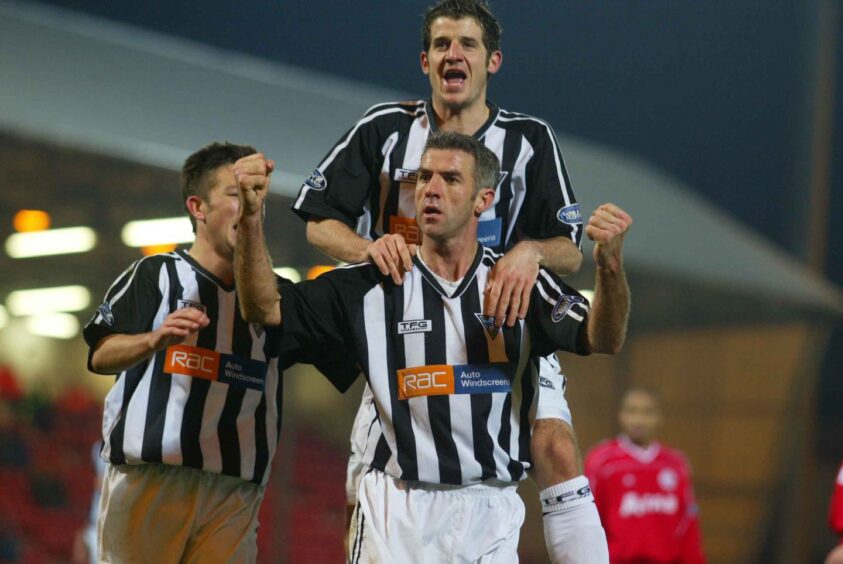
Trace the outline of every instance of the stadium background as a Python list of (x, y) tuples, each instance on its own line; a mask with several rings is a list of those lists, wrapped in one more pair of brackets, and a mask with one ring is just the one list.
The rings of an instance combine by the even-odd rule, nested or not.
[[(843, 67), (840, 4), (827, 0), (800, 2), (497, 2), (492, 4), (504, 28), (504, 67), (490, 83), (490, 99), (505, 107), (548, 119), (560, 136), (576, 192), (586, 212), (605, 199), (623, 205), (636, 219), (627, 262), (635, 302), (628, 347), (615, 359), (568, 360), (569, 398), (583, 449), (614, 432), (618, 392), (631, 382), (655, 385), (665, 396), (664, 440), (686, 451), (693, 465), (706, 549), (712, 562), (819, 562), (835, 541), (824, 525), (834, 471), (843, 453), (843, 297), (843, 168), (840, 164)], [(285, 209), (298, 184), (340, 134), (372, 103), (426, 94), (427, 80), (418, 70), (419, 24), (426, 2), (221, 2), (115, 2), (84, 0), (13, 2), (0, 1), (0, 239), (14, 234), (13, 216), (22, 208), (48, 211), (54, 228), (87, 225), (98, 231), (97, 245), (85, 254), (17, 259), (0, 252), (0, 304), (16, 290), (78, 283), (90, 291), (92, 303), (73, 315), (82, 323), (115, 275), (140, 253), (120, 242), (121, 227), (130, 220), (179, 215), (176, 169), (187, 153), (217, 137), (264, 146), (282, 164), (278, 192), (269, 210), (271, 248), (276, 263), (306, 272), (326, 259), (304, 245), (303, 224)], [(82, 339), (36, 336), (26, 318), (0, 309), (0, 559), (66, 561), (85, 515), (93, 479), (89, 449), (97, 434), (100, 399), (111, 380), (86, 373)], [(342, 481), (348, 431), (360, 389), (341, 397), (306, 369), (288, 375), (284, 427), (261, 537), (263, 561), (334, 562), (341, 555)], [(544, 548), (532, 491), (525, 496), (532, 512), (522, 534), (522, 560), (542, 563)], [(575, 280), (588, 287), (588, 268)]]

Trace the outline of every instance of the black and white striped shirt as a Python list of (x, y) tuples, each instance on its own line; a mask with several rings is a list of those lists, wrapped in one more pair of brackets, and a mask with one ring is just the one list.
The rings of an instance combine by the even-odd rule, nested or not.
[[(240, 314), (234, 286), (223, 283), (183, 251), (148, 256), (134, 263), (110, 286), (103, 303), (83, 331), (91, 350), (105, 337), (116, 334), (137, 334), (155, 330), (171, 312), (187, 306), (204, 310), (211, 323), (180, 345), (171, 346), (119, 374), (105, 401), (102, 457), (113, 464), (159, 463), (189, 467), (232, 476), (265, 485), (280, 433), (282, 394), (279, 372), (293, 362), (278, 358), (278, 330), (244, 322)], [(343, 371), (336, 367), (329, 371), (339, 376)]]
[(514, 327), (495, 330), (491, 319), (483, 316), (481, 295), (490, 271), (499, 255), (479, 245), (473, 264), (457, 288), (449, 293), (417, 256), (402, 285), (396, 285), (369, 263), (334, 270), (310, 282), (282, 288), (283, 341), (355, 358), (359, 363), (373, 392), (377, 418), (372, 424), (365, 444), (364, 463), (400, 479), (449, 484), (470, 484), (491, 478), (512, 482), (524, 478), (530, 465), (529, 444), (529, 414), (537, 383), (538, 357), (559, 349), (584, 354), (583, 335), (589, 302), (548, 271), (541, 269), (531, 300), (529, 315)]
[[(408, 242), (419, 242), (420, 236), (415, 220), (414, 194), (417, 171), (428, 135), (437, 128), (430, 101), (388, 103), (374, 106), (341, 138), (302, 186), (293, 209), (304, 218), (312, 216), (341, 220), (362, 236), (373, 240), (386, 233), (401, 233)], [(496, 154), (501, 164), (502, 178), (496, 191), (494, 205), (481, 216), (477, 239), (486, 247), (503, 252), (525, 237), (543, 239), (562, 235), (570, 237), (580, 247), (582, 232), (582, 220), (554, 132), (547, 123), (526, 115), (502, 110), (489, 103), (490, 118), (474, 135)]]

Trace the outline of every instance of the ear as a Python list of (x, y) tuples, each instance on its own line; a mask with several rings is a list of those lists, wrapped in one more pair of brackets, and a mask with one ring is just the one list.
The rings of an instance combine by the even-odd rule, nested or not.
[(497, 73), (500, 68), (502, 64), (502, 51), (498, 50), (492, 53), (489, 58), (489, 61), (487, 65), (487, 71), (489, 74), (493, 74)]
[(205, 202), (199, 196), (193, 195), (188, 197), (185, 203), (188, 211), (196, 220), (197, 223), (202, 223), (205, 219)]
[(474, 210), (475, 216), (479, 217), (484, 212), (491, 207), (494, 201), (495, 191), (493, 188), (486, 187), (488, 188), (481, 188), (478, 192), (475, 198), (475, 205)]
[(422, 51), (420, 54), (420, 63), (422, 71), (425, 75), (429, 75), (430, 69), (429, 60), (426, 52)]

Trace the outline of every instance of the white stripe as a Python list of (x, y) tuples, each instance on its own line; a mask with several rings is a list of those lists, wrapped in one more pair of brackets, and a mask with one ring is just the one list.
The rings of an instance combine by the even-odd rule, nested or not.
[[(534, 157), (535, 152), (532, 146), (522, 134), (521, 141), (521, 145), (519, 154), (514, 164), (511, 174), (511, 185), (513, 196), (509, 206), (509, 217), (512, 218), (508, 225), (508, 229), (504, 241), (508, 243), (517, 224), (516, 220), (526, 199), (528, 187), (527, 188), (526, 168), (530, 161)], [(534, 187), (533, 191), (539, 190), (539, 187)]]
[[(471, 394), (452, 394), (449, 398), (451, 425), (451, 434), (456, 446), (462, 477), (482, 475), (482, 467), (475, 457), (473, 430), (476, 423), (472, 418)], [(461, 307), (461, 298), (443, 300), (445, 320), (446, 363), (452, 366), (468, 363), (467, 350)], [(477, 323), (476, 319), (471, 321)]]
[[(563, 171), (564, 163), (561, 159), (561, 153), (553, 130), (547, 122), (530, 116), (520, 115), (517, 117), (506, 118), (501, 116), (499, 120), (504, 122), (519, 121), (532, 121), (541, 124), (544, 128), (549, 138), (553, 149), (554, 159), (557, 175), (566, 207), (572, 204), (571, 187), (567, 184)], [(580, 228), (575, 224), (568, 224), (572, 227), (571, 235), (571, 239), (576, 242), (576, 238)]]
[[(224, 406), (229, 386), (218, 382), (211, 382), (204, 405), (199, 441), (203, 459), (203, 470), (219, 473), (222, 468), (221, 452), (218, 433), (218, 425)], [(217, 288), (218, 304), (216, 345), (215, 350), (220, 353), (230, 354), (232, 350), (233, 314), (235, 303), (234, 292), (227, 292), (221, 288)]]
[[(184, 409), (193, 381), (192, 377), (173, 373), (170, 394), (166, 407), (166, 411), (162, 441), (162, 461), (167, 464), (176, 465), (182, 465), (183, 457), (181, 449), (181, 430), (184, 413)], [(200, 302), (196, 273), (188, 262), (180, 258), (175, 263), (177, 276), (183, 289), (181, 299)], [(195, 347), (198, 333), (194, 333), (182, 344)]]
[[(381, 423), (380, 428), (390, 448), (392, 455), (385, 468), (385, 472), (393, 476), (401, 476), (401, 470), (398, 464), (396, 455), (397, 451), (391, 408), (390, 394), (388, 378), (396, 376), (388, 373), (388, 369), (385, 348), (386, 336), (384, 324), (385, 315), (384, 308), (384, 295), (382, 287), (378, 285), (368, 292), (364, 297), (363, 303), (364, 323), (366, 330), (367, 349), (370, 379), (369, 383), (374, 395), (376, 408), (380, 416)], [(366, 463), (370, 465), (376, 445), (374, 442), (380, 437), (373, 433), (372, 440), (367, 446), (365, 458)]]
[(277, 426), (279, 419), (279, 407), (276, 400), (277, 396), (278, 388), (281, 384), (279, 375), (278, 362), (278, 357), (273, 357), (269, 363), (269, 372), (273, 374), (274, 378), (268, 378), (265, 391), (266, 399), (266, 429), (268, 452), (267, 466), (263, 477), (260, 483), (265, 484), (268, 480), (273, 458), (279, 439), (277, 430)]
[(109, 391), (104, 401), (104, 413), (102, 423), (102, 436), (104, 441), (104, 445), (102, 455), (105, 459), (110, 459), (111, 453), (110, 435), (114, 427), (119, 421), (119, 415), (122, 408), (126, 378), (124, 373), (117, 380), (115, 384)]
[[(416, 445), (416, 460), (420, 479), (435, 482), (439, 482), (439, 469), (427, 403), (426, 397), (408, 399), (409, 403), (412, 424)], [(404, 303), (403, 320), (424, 319), (423, 296), (420, 286), (424, 283), (416, 268), (413, 275), (407, 277), (404, 283)], [(405, 363), (406, 367), (422, 366), (427, 364), (425, 357), (425, 345), (426, 333), (404, 334), (405, 356)]]
[[(154, 367), (155, 355), (150, 360), (125, 412), (125, 419), (123, 448), (128, 462), (133, 463), (141, 462), (143, 438), (146, 426), (146, 417), (148, 408), (150, 385)], [(158, 328), (169, 313), (169, 305), (167, 297), (169, 293), (169, 278), (165, 264), (162, 263), (159, 273), (158, 286), (161, 290), (163, 298), (160, 303), (152, 324), (153, 329)], [(156, 354), (164, 354), (163, 350)]]
[[(346, 148), (357, 131), (361, 126), (366, 124), (381, 116), (393, 113), (403, 113), (409, 115), (415, 115), (418, 108), (409, 110), (404, 107), (395, 107), (375, 112), (358, 121), (343, 141), (337, 144), (331, 152), (317, 168), (321, 173), (325, 170), (342, 150)], [(294, 205), (294, 209), (299, 209), (308, 191), (313, 188), (305, 184), (302, 188), (300, 195)]]

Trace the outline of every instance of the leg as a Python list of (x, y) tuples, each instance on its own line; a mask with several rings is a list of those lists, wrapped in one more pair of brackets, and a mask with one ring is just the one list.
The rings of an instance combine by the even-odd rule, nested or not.
[(571, 423), (570, 413), (564, 396), (565, 380), (555, 356), (550, 356), (540, 361), (539, 384), (537, 388), (536, 419), (532, 427), (531, 450), (533, 465), (533, 476), (540, 490), (546, 544), (553, 564), (605, 564), (609, 563), (607, 541), (587, 480), (583, 474), (582, 459)]

